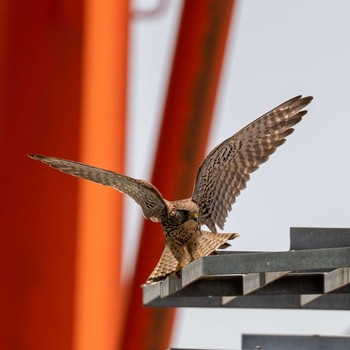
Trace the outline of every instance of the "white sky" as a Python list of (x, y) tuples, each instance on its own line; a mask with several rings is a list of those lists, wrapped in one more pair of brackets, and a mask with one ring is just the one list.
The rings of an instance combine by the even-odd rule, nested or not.
[[(295, 95), (314, 95), (314, 100), (308, 109), (309, 113), (286, 143), (255, 173), (234, 206), (225, 226), (225, 232), (238, 232), (242, 235), (233, 244), (235, 250), (289, 250), (289, 226), (350, 227), (350, 153), (349, 129), (350, 123), (350, 1), (301, 0), (285, 1), (272, 0), (256, 1), (238, 1), (229, 39), (229, 44), (213, 122), (208, 151), (220, 142), (260, 115)], [(131, 70), (127, 167), (127, 174), (137, 178), (150, 179), (163, 104), (177, 31), (178, 22), (182, 1), (170, 0), (169, 5), (161, 15), (148, 19), (135, 18), (132, 23)], [(171, 346), (182, 348), (186, 347), (232, 349), (240, 348), (242, 333), (296, 334), (313, 334), (334, 335), (350, 333), (350, 312), (222, 309), (180, 309)], [(127, 215), (128, 229), (125, 240), (125, 275), (134, 263), (130, 257), (131, 245), (138, 237), (142, 216), (138, 206), (127, 198)], [(134, 2), (134, 8), (140, 9), (151, 8), (157, 1), (138, 0)]]

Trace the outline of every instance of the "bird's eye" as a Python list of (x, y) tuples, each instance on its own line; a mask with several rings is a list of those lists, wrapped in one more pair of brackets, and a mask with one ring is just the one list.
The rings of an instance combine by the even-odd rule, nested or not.
[(177, 210), (177, 213), (178, 219), (180, 222), (184, 222), (188, 220), (189, 216), (189, 211), (184, 209), (179, 209), (181, 210)]

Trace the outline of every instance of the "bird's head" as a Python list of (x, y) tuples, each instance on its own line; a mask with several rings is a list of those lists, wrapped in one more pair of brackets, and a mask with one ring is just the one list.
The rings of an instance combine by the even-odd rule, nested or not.
[(170, 212), (171, 221), (176, 225), (182, 225), (186, 223), (186, 225), (197, 226), (198, 224), (198, 210), (197, 206), (193, 205), (191, 204), (193, 203), (186, 203), (188, 202), (183, 203), (179, 200)]
[(198, 213), (187, 209), (177, 209), (172, 212), (171, 216), (171, 220), (172, 224), (176, 227), (182, 226), (186, 229), (194, 229), (198, 227), (198, 222), (197, 217), (198, 219)]
[(173, 220), (177, 222), (178, 224), (182, 224), (188, 221), (198, 222), (198, 212), (187, 209), (178, 209), (173, 212)]
[(199, 209), (197, 205), (190, 199), (182, 200), (171, 202), (167, 202), (169, 203), (168, 208), (168, 212), (169, 224), (176, 226), (182, 225), (184, 224), (188, 225), (192, 227), (198, 226), (198, 213)]

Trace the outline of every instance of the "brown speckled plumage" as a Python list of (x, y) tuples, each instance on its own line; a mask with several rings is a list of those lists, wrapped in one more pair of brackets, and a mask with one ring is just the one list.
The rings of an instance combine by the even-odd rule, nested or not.
[[(236, 234), (225, 233), (221, 234), (215, 234), (211, 232), (201, 230), (196, 232), (193, 237), (193, 243), (194, 249), (191, 250), (193, 256), (192, 257), (187, 246), (183, 246), (183, 261), (182, 266), (185, 266), (193, 260), (212, 254), (218, 249), (223, 249), (228, 247), (230, 245), (226, 242), (240, 236)], [(151, 283), (163, 280), (165, 278), (170, 274), (180, 268), (179, 263), (172, 253), (167, 243), (166, 244), (161, 257), (146, 283)]]
[[(212, 253), (225, 244), (227, 240), (235, 238), (237, 234), (216, 234), (216, 226), (223, 229), (228, 214), (236, 198), (245, 187), (251, 173), (258, 169), (278, 147), (285, 142), (285, 138), (293, 132), (293, 126), (298, 123), (307, 112), (304, 108), (312, 101), (312, 97), (304, 97), (299, 96), (287, 101), (254, 121), (213, 149), (200, 166), (193, 191), (192, 198), (172, 202), (165, 200), (157, 189), (149, 182), (136, 179), (110, 171), (72, 161), (38, 155), (30, 155), (31, 158), (38, 160), (65, 173), (93, 181), (97, 183), (112, 187), (130, 196), (140, 205), (145, 218), (161, 223), (166, 237), (166, 245), (159, 262), (147, 281), (149, 283), (164, 279), (169, 274), (180, 269), (192, 261)], [(206, 225), (213, 233), (201, 230), (201, 225)]]
[(236, 198), (245, 187), (251, 173), (258, 169), (259, 165), (265, 162), (271, 154), (275, 152), (276, 148), (285, 142), (285, 138), (294, 131), (292, 127), (300, 121), (307, 111), (302, 109), (312, 101), (312, 97), (304, 97), (298, 96), (289, 100), (257, 119), (223, 142), (213, 149), (202, 163), (198, 172), (192, 198), (199, 206), (200, 223), (208, 226), (212, 232), (216, 232), (216, 226), (223, 229), (228, 214)]

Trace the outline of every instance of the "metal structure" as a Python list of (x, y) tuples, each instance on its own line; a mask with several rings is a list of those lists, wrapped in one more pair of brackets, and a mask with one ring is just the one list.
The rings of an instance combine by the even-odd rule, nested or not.
[(313, 336), (287, 335), (270, 335), (248, 334), (242, 334), (242, 349), (252, 349), (287, 350), (314, 350), (325, 349), (329, 350), (348, 349), (350, 348), (350, 337), (344, 336), (336, 337), (312, 335)]
[[(301, 350), (316, 350), (325, 349), (329, 350), (350, 349), (350, 336), (341, 336), (333, 337), (335, 336), (301, 335), (278, 335), (242, 334), (242, 350), (294, 350), (296, 349)], [(210, 350), (208, 349), (171, 348), (167, 350)]]
[(143, 300), (145, 306), (160, 307), (205, 307), (311, 309), (350, 310), (350, 229), (320, 228), (291, 228), (291, 240), (290, 251), (280, 252), (221, 252), (217, 255), (202, 258), (183, 268), (180, 278), (173, 274), (163, 281), (155, 284), (143, 286)]

